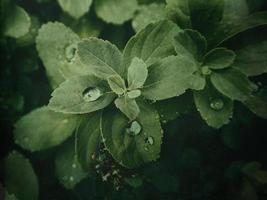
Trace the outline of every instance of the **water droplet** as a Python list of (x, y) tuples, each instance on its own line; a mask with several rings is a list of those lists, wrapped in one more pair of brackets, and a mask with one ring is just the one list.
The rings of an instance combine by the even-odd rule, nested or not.
[(142, 129), (141, 125), (136, 121), (133, 121), (130, 126), (130, 127), (126, 129), (127, 133), (131, 135), (135, 136), (139, 134), (140, 134), (140, 133)]
[(66, 47), (65, 50), (65, 56), (68, 62), (72, 62), (75, 56), (75, 55), (77, 48), (77, 44), (75, 43), (76, 44), (72, 44)]
[(201, 68), (201, 73), (204, 75), (209, 75), (213, 72), (208, 68), (210, 67), (205, 66)]
[(224, 106), (224, 102), (220, 99), (214, 99), (216, 100), (212, 100), (210, 104), (210, 107), (215, 110), (221, 110)]
[(146, 143), (148, 143), (149, 145), (153, 145), (154, 144), (154, 140), (153, 137), (149, 136), (148, 138), (147, 136)]
[(95, 101), (101, 97), (102, 96), (102, 92), (100, 91), (101, 90), (95, 87), (90, 87), (86, 89), (85, 89), (83, 93), (83, 97), (84, 101), (89, 102)]
[(25, 143), (29, 142), (29, 138), (27, 137), (26, 136), (23, 140), (25, 141), (23, 142), (27, 142)]
[(72, 165), (72, 169), (73, 167), (74, 169), (78, 167), (77, 166), (76, 163), (73, 163)]
[(167, 123), (167, 120), (164, 120), (161, 122), (166, 123)]
[(73, 182), (74, 181), (74, 177), (72, 176), (70, 176), (69, 179), (70, 182)]
[(146, 145), (144, 148), (145, 151), (148, 151), (149, 149)]

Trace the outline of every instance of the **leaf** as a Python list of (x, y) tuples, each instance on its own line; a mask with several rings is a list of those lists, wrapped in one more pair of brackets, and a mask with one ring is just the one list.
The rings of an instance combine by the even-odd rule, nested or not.
[(80, 164), (77, 159), (77, 155), (75, 153), (75, 142), (74, 140), (70, 140), (65, 144), (61, 146), (56, 155), (55, 162), (56, 175), (60, 183), (65, 187), (69, 189), (73, 189), (77, 183), (78, 183), (83, 179), (87, 177), (87, 173), (83, 170)]
[(166, 0), (166, 10), (168, 18), (174, 21), (180, 26), (183, 28), (191, 28), (191, 22), (189, 9), (188, 4), (188, 0), (180, 1), (182, 0)]
[(215, 48), (206, 54), (204, 58), (203, 65), (208, 67), (211, 69), (221, 69), (229, 67), (233, 64), (234, 61), (236, 56), (234, 52), (225, 48)]
[(87, 67), (88, 71), (92, 73), (101, 78), (103, 78), (107, 79), (109, 76), (114, 75), (121, 75), (124, 73), (124, 69), (122, 66), (122, 56), (120, 50), (114, 45), (107, 41), (102, 40), (97, 38), (91, 37), (91, 38), (84, 40), (83, 40), (79, 43), (78, 44), (78, 51), (77, 53), (79, 58), (83, 64)]
[(266, 87), (262, 89), (261, 89), (258, 93), (252, 96), (245, 101), (242, 103), (255, 114), (260, 117), (267, 119), (267, 89)]
[(4, 24), (4, 35), (16, 38), (22, 37), (28, 33), (31, 25), (31, 21), (30, 17), (26, 11), (22, 8), (19, 6), (14, 5), (9, 8), (8, 15), (5, 19)]
[(251, 82), (249, 80), (246, 76), (237, 70), (233, 69), (227, 69), (229, 70), (222, 71), (219, 73), (215, 73), (215, 72), (211, 74), (211, 81), (215, 88), (221, 93), (229, 98), (233, 100), (237, 100), (242, 102), (247, 100), (251, 95), (252, 93), (256, 88), (256, 86)]
[(213, 30), (216, 25), (221, 21), (223, 13), (224, 7), (224, 1), (220, 0), (207, 0), (203, 1), (195, 0), (188, 0), (188, 5), (191, 19), (191, 23), (193, 28), (200, 31), (200, 32), (205, 34), (206, 33)]
[(198, 91), (194, 91), (194, 99), (197, 110), (200, 112), (201, 116), (206, 122), (210, 127), (217, 128), (217, 129), (230, 122), (230, 118), (232, 117), (233, 113), (233, 101), (224, 96), (217, 91), (211, 86), (207, 85), (204, 90)]
[(127, 91), (127, 96), (132, 99), (139, 97), (141, 95), (141, 91), (137, 89), (138, 90), (132, 90), (128, 92)]
[(174, 42), (174, 44), (175, 50), (178, 55), (186, 55), (193, 59), (195, 59), (199, 61), (202, 60), (207, 48), (207, 42), (205, 38), (197, 31), (189, 29), (187, 29), (183, 31), (178, 33), (176, 37), (175, 35)]
[(263, 11), (264, 12), (258, 12), (245, 17), (243, 17), (238, 20), (233, 21), (228, 23), (224, 22), (217, 26), (216, 30), (208, 37), (208, 43), (209, 43), (211, 47), (216, 46), (218, 46), (229, 39), (240, 33), (253, 28), (267, 24), (267, 12)]
[(49, 108), (57, 112), (67, 113), (74, 114), (82, 114), (96, 111), (101, 109), (107, 106), (111, 103), (114, 98), (114, 94), (110, 93), (108, 86), (104, 80), (101, 80), (93, 76), (77, 76), (79, 77), (74, 77), (62, 83), (59, 88), (58, 88), (52, 93), (52, 97), (49, 102)]
[(95, 112), (85, 116), (79, 126), (77, 132), (77, 139), (78, 157), (83, 169), (87, 170), (90, 175), (90, 170), (92, 166), (91, 165), (94, 161), (93, 157), (98, 149), (100, 144), (100, 123), (101, 113), (99, 112)]
[(126, 0), (128, 1), (122, 0), (95, 0), (95, 11), (98, 17), (108, 23), (118, 24), (122, 24), (127, 21), (131, 19), (134, 15), (134, 12), (138, 9), (138, 5), (136, 0)]
[(129, 90), (141, 88), (145, 82), (147, 78), (148, 74), (148, 70), (146, 65), (141, 59), (134, 57), (131, 63), (131, 64), (128, 69), (128, 79), (127, 77), (128, 83), (128, 88)]
[(222, 21), (223, 21), (227, 22), (236, 20), (246, 16), (249, 15), (249, 9), (248, 5), (247, 0), (234, 0), (236, 1), (228, 0), (224, 0), (225, 2), (223, 17)]
[(38, 35), (36, 39), (36, 45), (39, 55), (42, 60), (44, 65), (51, 84), (53, 88), (56, 88), (60, 83), (64, 81), (64, 79), (59, 70), (59, 69), (67, 67), (72, 68), (80, 68), (80, 65), (75, 62), (70, 62), (69, 60), (70, 56), (74, 57), (75, 51), (72, 47), (79, 41), (79, 37), (70, 29), (61, 23), (56, 22), (52, 23), (50, 22), (43, 25), (39, 30)]
[(58, 0), (58, 2), (61, 8), (71, 16), (77, 19), (79, 18), (89, 11), (89, 9), (92, 3), (92, 0), (74, 0), (76, 1), (70, 0)]
[[(260, 32), (252, 32), (252, 34), (244, 36), (244, 42), (242, 39), (242, 44), (246, 43), (242, 47), (235, 50), (237, 56), (233, 66), (248, 76), (255, 76), (260, 75), (264, 73), (267, 73), (267, 39), (266, 35), (267, 33), (266, 29)], [(255, 34), (257, 34), (257, 37), (255, 37)]]
[(162, 140), (162, 136), (163, 132), (160, 125), (159, 117), (157, 113), (152, 106), (144, 103), (138, 102), (138, 104), (140, 107), (140, 113), (138, 117), (135, 122), (141, 126), (141, 131), (139, 128), (135, 134), (135, 135), (130, 134), (129, 129), (130, 124), (128, 119), (124, 115), (119, 112), (115, 112), (112, 110), (106, 110), (103, 114), (101, 122), (101, 134), (105, 142), (105, 145), (115, 160), (119, 162), (122, 165), (128, 168), (133, 168), (138, 167), (145, 163), (158, 159), (160, 152)]
[(121, 95), (125, 93), (126, 89), (125, 83), (123, 79), (118, 75), (112, 75), (114, 76), (110, 76), (108, 79), (108, 83), (113, 92), (114, 92), (119, 95)]
[(4, 163), (5, 171), (5, 181), (4, 179), (5, 186), (9, 194), (13, 194), (20, 200), (35, 200), (39, 199), (38, 196), (39, 190), (38, 181), (35, 173), (28, 159), (27, 159), (21, 154), (15, 151), (13, 151), (13, 152), (9, 154)]
[(123, 59), (124, 65), (127, 69), (135, 57), (142, 59), (148, 66), (165, 57), (174, 54), (174, 50), (172, 44), (173, 38), (181, 29), (171, 21), (161, 21), (156, 23), (148, 25), (147, 27), (139, 32), (128, 41), (124, 50), (123, 55)]
[(138, 12), (132, 21), (132, 26), (136, 32), (146, 27), (148, 24), (157, 22), (158, 21), (162, 20), (167, 19), (166, 13), (165, 10), (165, 5), (160, 3), (150, 3), (152, 4), (145, 5), (141, 5), (139, 8)]
[(15, 124), (15, 128), (14, 132), (15, 142), (25, 149), (32, 151), (37, 151), (47, 149), (58, 145), (68, 138), (73, 132), (76, 126), (77, 121), (78, 117), (73, 115), (66, 115), (59, 113), (54, 112), (50, 110), (46, 107), (43, 107), (36, 109), (24, 116)]
[(127, 97), (125, 96), (121, 96), (123, 97), (119, 97), (115, 100), (115, 104), (118, 109), (122, 112), (131, 120), (132, 120), (136, 119), (140, 112), (140, 110), (135, 100)]
[[(183, 94), (187, 89), (191, 88), (194, 83), (194, 77), (193, 73), (197, 71), (197, 65), (187, 57), (183, 56), (169, 56), (161, 61), (156, 63), (149, 68), (149, 74), (144, 86), (142, 90), (142, 95), (146, 98), (152, 100), (161, 100), (166, 99)], [(200, 87), (202, 88), (205, 86), (203, 85)]]

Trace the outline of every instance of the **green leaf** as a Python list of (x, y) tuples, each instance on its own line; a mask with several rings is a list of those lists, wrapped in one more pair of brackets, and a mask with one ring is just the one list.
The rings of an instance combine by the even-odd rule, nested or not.
[(215, 48), (206, 54), (204, 58), (203, 65), (208, 67), (211, 69), (221, 69), (229, 67), (233, 64), (234, 61), (236, 56), (234, 52), (231, 50), (224, 48)]
[(221, 23), (213, 33), (208, 38), (210, 46), (218, 46), (222, 43), (240, 33), (253, 28), (267, 24), (267, 12), (263, 11), (264, 12), (258, 12), (245, 17), (240, 18), (239, 20), (235, 20), (230, 22), (225, 22)]
[(90, 170), (92, 166), (91, 165), (94, 161), (93, 156), (97, 151), (100, 145), (100, 138), (101, 140), (100, 133), (100, 123), (101, 113), (99, 112), (95, 112), (89, 114), (84, 117), (82, 122), (80, 124), (77, 131), (77, 136), (78, 142), (77, 140), (78, 156), (79, 160), (83, 168), (83, 169), (87, 170), (90, 175)]
[(174, 21), (180, 26), (183, 28), (190, 28), (191, 26), (190, 12), (189, 11), (188, 0), (183, 0), (185, 1), (179, 0), (166, 0), (166, 10), (168, 18), (173, 20)]
[(266, 35), (267, 31), (262, 32), (264, 33), (256, 33), (258, 37), (255, 37), (255, 33), (251, 35), (251, 37), (245, 39), (251, 42), (249, 43), (248, 43), (239, 49), (235, 51), (237, 55), (236, 59), (233, 65), (233, 67), (237, 68), (238, 69), (248, 76), (255, 76), (260, 75), (264, 73), (267, 73), (267, 39)]
[(135, 57), (142, 59), (148, 66), (165, 57), (174, 54), (174, 49), (172, 45), (173, 38), (181, 29), (171, 21), (161, 21), (156, 23), (148, 25), (147, 27), (139, 32), (128, 41), (124, 50), (123, 55), (123, 59), (124, 65), (127, 69)]
[(79, 40), (79, 38), (73, 31), (62, 24), (57, 22), (53, 23), (50, 22), (40, 27), (38, 35), (36, 39), (36, 45), (39, 55), (42, 60), (46, 70), (48, 76), (53, 87), (56, 88), (60, 83), (64, 81), (63, 77), (59, 70), (59, 69), (63, 68), (80, 68), (80, 64), (76, 64), (76, 58), (74, 63), (71, 58), (75, 58), (75, 45)]
[[(200, 81), (192, 77), (198, 77), (192, 74), (197, 71), (197, 65), (187, 57), (183, 56), (169, 56), (161, 61), (156, 63), (149, 68), (149, 74), (144, 86), (142, 90), (142, 95), (146, 98), (152, 100), (161, 100), (166, 99), (183, 94), (186, 90), (194, 86), (194, 81)], [(205, 84), (205, 79), (204, 82), (196, 82), (201, 85), (199, 87), (203, 89)]]
[(165, 10), (165, 5), (160, 3), (152, 3), (148, 5), (141, 5), (138, 11), (138, 12), (132, 21), (132, 26), (136, 32), (146, 27), (148, 24), (157, 22), (158, 21), (163, 20), (167, 18)]
[(247, 0), (234, 0), (236, 1), (230, 0), (223, 0), (225, 1), (224, 5), (225, 4), (223, 16), (222, 22), (223, 21), (227, 22), (239, 19), (248, 15), (249, 13), (249, 9), (248, 5)]
[(5, 200), (18, 200), (14, 194), (9, 194), (6, 190), (4, 196), (5, 196)]
[(73, 132), (76, 126), (78, 117), (73, 115), (66, 115), (59, 113), (54, 112), (50, 110), (46, 107), (42, 107), (35, 110), (24, 116), (15, 124), (15, 128), (14, 132), (15, 142), (22, 147), (31, 151), (37, 151), (47, 149), (58, 145), (68, 138)]
[(148, 74), (148, 70), (146, 65), (141, 59), (134, 57), (131, 63), (131, 64), (128, 69), (128, 78), (127, 76), (128, 84), (128, 88), (129, 90), (141, 88), (144, 84), (147, 78)]
[(205, 38), (197, 31), (189, 29), (187, 29), (183, 31), (178, 33), (176, 37), (175, 35), (174, 42), (174, 44), (175, 50), (178, 55), (186, 55), (193, 59), (195, 59), (199, 61), (202, 60), (203, 57), (206, 52), (207, 46), (207, 42)]
[(222, 71), (219, 73), (215, 73), (215, 72), (211, 74), (211, 81), (215, 88), (221, 93), (229, 98), (233, 100), (238, 100), (242, 102), (246, 100), (251, 96), (252, 92), (256, 90), (256, 85), (249, 81), (249, 79), (243, 74), (237, 70), (233, 69), (227, 69), (229, 70)]
[(139, 97), (141, 95), (141, 91), (139, 90), (132, 90), (128, 92), (127, 93), (128, 97), (132, 99)]
[(206, 33), (213, 30), (216, 25), (221, 21), (223, 13), (224, 7), (224, 1), (222, 0), (207, 0), (203, 1), (197, 0), (188, 0), (188, 5), (191, 19), (191, 23), (193, 28), (198, 30), (202, 33)]
[(38, 196), (39, 190), (38, 181), (34, 171), (28, 159), (27, 159), (21, 154), (15, 151), (13, 151), (13, 152), (9, 154), (4, 163), (5, 171), (5, 181), (4, 179), (5, 186), (9, 194), (13, 194), (20, 200), (35, 200), (39, 199)]
[(78, 44), (78, 51), (77, 53), (81, 61), (87, 68), (88, 72), (90, 72), (101, 78), (103, 78), (107, 79), (109, 76), (114, 75), (121, 75), (124, 73), (124, 69), (122, 66), (122, 56), (120, 50), (114, 45), (107, 41), (102, 40), (97, 38), (91, 37), (91, 38), (84, 40), (83, 40), (79, 43)]
[(60, 149), (58, 151), (55, 159), (56, 175), (60, 183), (65, 187), (69, 189), (73, 189), (77, 183), (78, 183), (83, 179), (87, 177), (87, 173), (83, 170), (79, 162), (78, 161), (77, 155), (75, 153), (75, 140), (71, 140), (66, 143), (66, 144), (62, 145)]
[(250, 109), (253, 113), (262, 118), (267, 119), (267, 89), (266, 87), (262, 89), (258, 92), (258, 93), (252, 96), (242, 103), (246, 106), (246, 107)]
[(209, 87), (208, 83), (204, 90), (198, 91), (194, 91), (194, 99), (197, 110), (200, 112), (201, 116), (206, 122), (208, 125), (212, 127), (217, 129), (230, 122), (230, 118), (232, 117), (233, 113), (233, 101), (224, 96), (217, 91), (210, 85)]
[(126, 0), (128, 1), (122, 0), (95, 0), (95, 11), (98, 17), (108, 23), (118, 24), (122, 24), (127, 21), (131, 19), (134, 15), (134, 12), (138, 9), (138, 5), (136, 0)]
[[(28, 33), (31, 25), (31, 21), (30, 17), (26, 11), (22, 8), (19, 6), (13, 5), (15, 6), (11, 6), (4, 22), (4, 35), (16, 38), (22, 37)], [(2, 13), (2, 8), (1, 11)]]
[[(133, 168), (138, 167), (143, 164), (158, 159), (159, 157), (161, 147), (163, 132), (160, 125), (159, 117), (156, 111), (152, 106), (144, 103), (138, 102), (140, 109), (140, 113), (135, 122), (130, 122), (124, 115), (119, 112), (115, 112), (114, 110), (106, 110), (102, 116), (101, 129), (101, 134), (104, 140), (105, 145), (115, 160), (116, 160), (122, 165), (128, 168)], [(132, 127), (133, 123), (135, 124), (134, 128)]]
[(89, 9), (92, 3), (92, 0), (74, 0), (76, 1), (70, 0), (58, 0), (58, 2), (61, 8), (71, 16), (77, 19), (79, 18), (89, 11)]
[(130, 178), (126, 178), (124, 179), (127, 184), (134, 188), (138, 188), (138, 187), (142, 186), (143, 182), (142, 178), (140, 177), (132, 177)]
[(121, 95), (125, 93), (126, 89), (125, 82), (121, 77), (122, 76), (116, 75), (112, 75), (114, 76), (110, 76), (108, 79), (108, 83), (113, 92), (114, 92), (119, 95)]
[(140, 110), (135, 100), (127, 97), (125, 96), (121, 96), (123, 97), (119, 97), (115, 100), (115, 104), (118, 109), (123, 113), (131, 120), (132, 120), (136, 119), (140, 112)]
[(93, 76), (78, 76), (65, 81), (52, 93), (52, 97), (49, 103), (49, 108), (57, 112), (60, 112), (74, 114), (82, 114), (91, 112), (102, 109), (110, 104), (114, 98), (115, 95), (111, 93), (108, 86), (104, 80), (101, 80)]

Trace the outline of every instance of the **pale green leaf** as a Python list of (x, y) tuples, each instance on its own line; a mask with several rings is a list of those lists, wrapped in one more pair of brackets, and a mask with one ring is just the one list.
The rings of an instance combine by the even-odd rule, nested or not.
[(63, 11), (67, 12), (69, 15), (77, 19), (79, 18), (89, 11), (89, 9), (92, 3), (92, 0), (58, 0), (58, 2)]
[(13, 194), (20, 200), (38, 200), (39, 190), (38, 181), (35, 173), (28, 159), (27, 159), (21, 154), (15, 151), (12, 151), (7, 157), (4, 161), (4, 167), (5, 177), (4, 181), (5, 187), (9, 194)]
[[(94, 159), (93, 158), (100, 146), (100, 138), (101, 140), (100, 133), (100, 121), (101, 113), (97, 112), (94, 112), (84, 116), (83, 120), (79, 126), (77, 132), (77, 136), (78, 142), (77, 140), (78, 156), (79, 160), (84, 170), (90, 170), (92, 166), (91, 166), (94, 161)], [(90, 171), (87, 172), (90, 173)]]
[(207, 42), (205, 38), (197, 31), (195, 30), (187, 29), (183, 31), (178, 33), (175, 37), (174, 40), (174, 44), (175, 50), (178, 55), (186, 55), (193, 59), (195, 59), (199, 61), (201, 60), (206, 52), (207, 46)]
[(128, 97), (132, 99), (139, 97), (141, 95), (141, 91), (137, 89), (138, 90), (132, 90), (127, 92)]
[(13, 5), (15, 6), (10, 7), (8, 14), (4, 22), (4, 35), (16, 38), (22, 37), (28, 33), (31, 25), (31, 21), (30, 17), (26, 11), (22, 8), (19, 6)]
[(231, 50), (224, 48), (215, 48), (206, 54), (204, 58), (203, 65), (206, 66), (211, 69), (221, 69), (229, 67), (233, 64), (234, 61), (236, 56), (234, 52)]
[(217, 129), (230, 122), (230, 118), (232, 117), (233, 113), (233, 101), (226, 97), (221, 94), (217, 91), (210, 85), (210, 86), (207, 84), (204, 90), (198, 91), (194, 91), (194, 99), (197, 110), (200, 112), (201, 117), (205, 120), (208, 125), (212, 127)]
[(114, 98), (115, 95), (111, 93), (108, 86), (105, 81), (97, 78), (93, 76), (77, 76), (65, 81), (52, 93), (52, 97), (49, 103), (49, 108), (57, 112), (60, 112), (74, 114), (80, 114), (87, 113), (102, 109), (110, 104)]
[(266, 87), (262, 89), (258, 92), (258, 93), (250, 97), (250, 98), (243, 102), (243, 104), (255, 114), (262, 118), (267, 119), (267, 89)]
[(118, 109), (123, 113), (131, 120), (132, 120), (136, 119), (140, 112), (140, 110), (137, 104), (135, 99), (132, 99), (125, 96), (121, 96), (123, 97), (119, 97), (115, 100), (115, 104)]
[(138, 11), (138, 12), (132, 21), (132, 26), (136, 32), (146, 27), (148, 24), (156, 22), (162, 20), (166, 19), (167, 17), (165, 10), (165, 5), (160, 3), (151, 3), (153, 4), (145, 5), (141, 5)]
[(77, 121), (78, 117), (73, 115), (67, 115), (59, 113), (54, 112), (50, 110), (46, 107), (42, 107), (35, 110), (24, 116), (15, 124), (15, 128), (14, 132), (15, 142), (25, 149), (32, 151), (36, 151), (50, 148), (60, 144), (70, 136), (73, 132), (76, 126)]
[[(104, 140), (105, 145), (115, 160), (116, 160), (122, 165), (128, 168), (134, 168), (151, 161), (158, 159), (160, 153), (163, 134), (160, 124), (159, 117), (156, 111), (152, 106), (144, 103), (138, 102), (138, 104), (140, 107), (140, 113), (135, 122), (129, 122), (129, 119), (121, 113), (113, 110), (106, 110), (103, 115), (101, 125), (101, 134)], [(134, 133), (132, 133), (130, 128), (132, 123), (136, 123)], [(137, 129), (136, 125), (139, 125)]]
[(109, 76), (114, 75), (121, 75), (124, 73), (124, 69), (122, 66), (122, 56), (120, 50), (114, 45), (107, 41), (102, 40), (97, 38), (91, 37), (91, 38), (84, 40), (83, 40), (79, 43), (78, 44), (78, 51), (77, 53), (80, 60), (87, 70), (92, 73), (101, 78), (103, 78), (107, 79)]
[(211, 81), (215, 88), (221, 93), (229, 98), (233, 100), (238, 100), (242, 102), (246, 100), (251, 96), (252, 92), (256, 90), (256, 85), (249, 81), (249, 79), (243, 74), (237, 70), (233, 69), (227, 69), (229, 70), (222, 71), (219, 73), (215, 73), (215, 72), (211, 74)]
[(174, 55), (174, 49), (172, 45), (173, 37), (181, 30), (177, 25), (170, 21), (161, 21), (156, 23), (148, 25), (147, 27), (139, 32), (128, 41), (125, 48), (123, 53), (124, 65), (127, 69), (129, 67), (134, 57), (140, 58), (149, 66), (157, 61), (170, 55)]
[(38, 35), (36, 39), (36, 45), (39, 55), (42, 60), (46, 70), (48, 76), (53, 87), (56, 88), (60, 83), (64, 81), (62, 74), (60, 73), (59, 69), (67, 67), (72, 68), (81, 68), (80, 64), (76, 64), (76, 58), (74, 63), (72, 58), (75, 58), (75, 51), (76, 53), (75, 45), (79, 40), (79, 38), (73, 31), (62, 24), (57, 22), (53, 23), (50, 22), (40, 27)]
[(108, 83), (112, 91), (119, 95), (121, 95), (125, 93), (126, 89), (125, 82), (121, 77), (122, 76), (116, 75), (112, 75), (114, 76), (110, 76), (108, 79)]
[(83, 179), (87, 177), (87, 173), (83, 170), (79, 162), (78, 161), (77, 155), (75, 153), (75, 142), (73, 139), (61, 146), (56, 155), (55, 161), (55, 165), (56, 175), (60, 183), (65, 187), (69, 189), (73, 189), (77, 183), (78, 183)]
[(95, 11), (98, 17), (108, 23), (118, 24), (122, 24), (127, 21), (131, 19), (134, 15), (134, 12), (137, 10), (138, 6), (137, 1), (135, 0), (95, 0)]
[(148, 74), (148, 71), (147, 66), (141, 59), (134, 57), (128, 69), (128, 74), (127, 78), (128, 82), (128, 88), (129, 90), (141, 88), (145, 82), (147, 78)]
[[(156, 63), (149, 68), (149, 74), (144, 86), (142, 90), (142, 95), (146, 98), (152, 100), (161, 100), (166, 99), (183, 94), (186, 90), (190, 88), (195, 87), (194, 82), (195, 80), (199, 81), (193, 73), (197, 71), (197, 67), (194, 61), (191, 61), (188, 57), (182, 56), (169, 56), (161, 61)], [(196, 82), (201, 84), (199, 87), (203, 89), (204, 85), (200, 82)]]

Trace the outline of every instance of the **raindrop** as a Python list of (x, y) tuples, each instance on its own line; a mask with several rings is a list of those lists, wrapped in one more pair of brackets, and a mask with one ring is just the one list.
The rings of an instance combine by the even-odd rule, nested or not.
[(141, 125), (136, 121), (133, 121), (130, 126), (130, 127), (126, 129), (127, 133), (131, 135), (135, 136), (139, 134), (140, 134), (140, 133), (142, 129)]
[(68, 46), (65, 48), (65, 56), (68, 62), (72, 62), (76, 52), (77, 48), (77, 44), (72, 44)]
[(154, 140), (153, 137), (149, 136), (148, 138), (147, 136), (146, 143), (148, 143), (149, 145), (153, 145), (154, 144)]
[(148, 151), (149, 149), (146, 145), (144, 148), (145, 151)]
[(85, 89), (83, 93), (83, 97), (84, 101), (89, 102), (95, 101), (101, 97), (102, 96), (102, 92), (100, 91), (101, 90), (95, 87), (90, 87), (86, 89)]
[(72, 165), (72, 169), (73, 167), (74, 169), (78, 167), (77, 166), (76, 163), (73, 163)]
[(210, 107), (215, 110), (221, 110), (224, 106), (224, 102), (220, 99), (214, 99), (216, 100), (212, 100), (210, 104)]
[(70, 182), (73, 182), (74, 181), (74, 177), (72, 176), (70, 176), (69, 179)]

